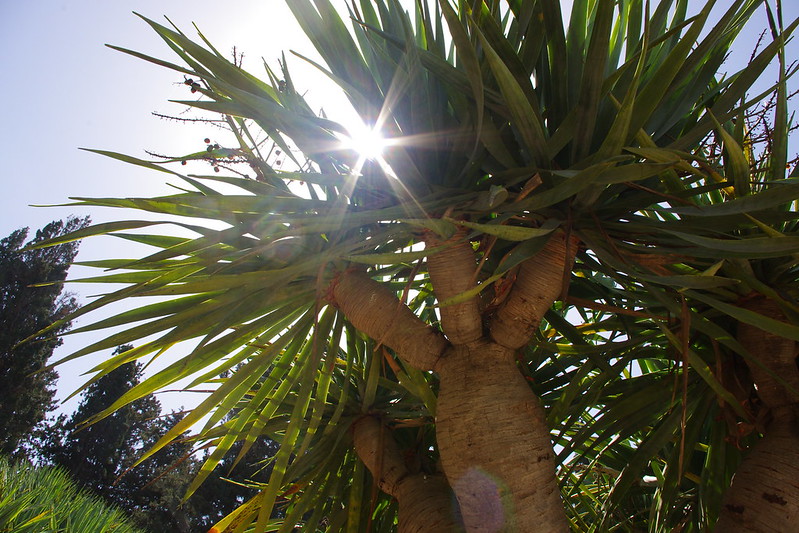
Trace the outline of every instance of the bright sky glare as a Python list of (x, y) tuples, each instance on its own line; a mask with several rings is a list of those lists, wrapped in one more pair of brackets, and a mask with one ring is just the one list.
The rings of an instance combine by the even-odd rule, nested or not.
[(369, 159), (375, 159), (381, 156), (387, 145), (385, 140), (379, 132), (374, 131), (369, 135), (355, 139), (355, 148), (360, 154)]
[(364, 125), (356, 126), (350, 128), (352, 136), (343, 138), (342, 145), (345, 149), (349, 149), (353, 150), (366, 159), (376, 160), (382, 156), (383, 152), (387, 145), (385, 140), (379, 130), (370, 128)]

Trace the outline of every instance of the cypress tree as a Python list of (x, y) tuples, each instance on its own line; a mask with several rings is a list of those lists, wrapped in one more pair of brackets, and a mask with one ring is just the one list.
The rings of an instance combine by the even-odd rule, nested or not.
[(34, 428), (43, 421), (47, 413), (55, 408), (55, 384), (59, 374), (53, 370), (42, 370), (55, 348), (61, 344), (60, 337), (71, 325), (67, 322), (45, 334), (20, 344), (25, 339), (66, 316), (79, 307), (74, 295), (63, 292), (63, 283), (70, 265), (78, 251), (77, 241), (46, 248), (29, 249), (30, 246), (84, 227), (89, 224), (89, 218), (70, 218), (65, 221), (54, 221), (37, 231), (35, 237), (26, 243), (28, 228), (19, 229), (0, 241), (0, 389), (3, 393), (0, 397), (0, 453), (7, 455), (22, 455), (21, 444), (31, 435)]

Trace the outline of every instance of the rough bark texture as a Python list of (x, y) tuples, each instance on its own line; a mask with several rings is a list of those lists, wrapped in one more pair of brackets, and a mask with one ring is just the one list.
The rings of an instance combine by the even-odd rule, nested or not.
[(718, 533), (746, 532), (771, 533), (796, 531), (799, 526), (799, 431), (786, 427), (770, 427), (767, 434), (749, 453), (735, 475), (732, 485), (727, 494), (715, 530)]
[[(358, 272), (343, 272), (331, 286), (332, 300), (358, 329), (395, 350), (406, 362), (422, 370), (435, 370), (441, 378), (436, 417), (436, 436), (442, 464), (449, 486), (455, 494), (465, 528), (469, 533), (526, 532), (564, 532), (569, 530), (555, 473), (554, 453), (543, 409), (516, 365), (516, 349), (529, 342), (543, 316), (560, 294), (574, 258), (577, 244), (560, 234), (553, 237), (541, 253), (525, 261), (507, 299), (492, 319), (491, 338), (484, 334), (477, 298), (440, 309), (444, 336), (425, 325), (385, 287)], [(409, 475), (395, 452), (385, 448), (373, 434), (381, 428), (365, 421), (359, 423), (354, 435), (357, 452), (378, 481), (382, 490), (395, 496), (400, 503), (400, 531), (453, 531), (423, 514), (440, 518), (441, 497), (425, 494), (442, 494), (438, 480)], [(438, 301), (446, 300), (474, 287), (475, 255), (463, 235), (456, 235), (451, 247), (427, 258), (431, 282)], [(428, 235), (427, 246), (437, 246), (443, 243)]]
[(408, 363), (421, 370), (433, 370), (449, 344), (442, 334), (423, 322), (388, 289), (364, 274), (356, 271), (347, 271), (340, 274), (331, 287), (333, 302), (345, 315), (354, 326), (379, 342), (391, 348)]
[[(472, 280), (477, 264), (470, 242), (465, 240), (466, 231), (459, 231), (447, 241), (441, 241), (432, 234), (427, 235), (425, 239), (426, 247), (430, 248), (448, 244), (444, 250), (430, 255), (427, 260), (429, 273), (433, 282), (433, 286), (438, 302), (443, 301), (461, 294), (475, 286)], [(478, 306), (478, 298), (476, 296), (457, 304), (440, 307), (442, 329), (452, 344), (464, 344), (478, 340), (483, 336), (482, 322)]]
[[(796, 362), (797, 349), (796, 343), (792, 340), (769, 333), (741, 322), (738, 327), (738, 341), (761, 362), (763, 366), (747, 362), (756, 387), (759, 398), (773, 411), (783, 407), (799, 404), (799, 396), (790, 390), (799, 391), (799, 369)], [(775, 302), (762, 298), (756, 298), (745, 305), (748, 309), (775, 320), (785, 321), (785, 317)], [(787, 384), (788, 388), (775, 378), (775, 375)]]
[(568, 531), (555, 472), (554, 454), (543, 409), (527, 383), (517, 369), (513, 350), (487, 341), (453, 348), (453, 353), (443, 360), (436, 420), (436, 429), (442, 464), (459, 502), (467, 532), (533, 532)]
[[(749, 453), (735, 474), (732, 484), (726, 495), (716, 528), (717, 533), (738, 532), (781, 532), (796, 531), (799, 526), (799, 420), (796, 415), (799, 410), (799, 398), (759, 365), (748, 362), (760, 398), (771, 411), (772, 420), (766, 428), (766, 434)], [(750, 325), (741, 323), (738, 328), (738, 341), (767, 368), (795, 389), (799, 388), (799, 370), (796, 365), (797, 347), (795, 342), (764, 331)], [(749, 309), (774, 319), (785, 320), (776, 303), (764, 298), (757, 298), (746, 304)]]
[(356, 452), (371, 473), (381, 490), (397, 499), (399, 508), (398, 519), (398, 533), (457, 532), (463, 530), (457, 519), (454, 511), (456, 507), (450, 488), (443, 476), (420, 473), (411, 473), (406, 466), (399, 449), (389, 431), (376, 418), (366, 417), (353, 424), (353, 439)]
[(517, 349), (527, 344), (540, 323), (544, 314), (563, 291), (564, 272), (572, 266), (577, 247), (576, 242), (568, 242), (564, 234), (560, 233), (553, 236), (539, 253), (522, 263), (511, 293), (495, 314), (490, 323), (490, 335), (495, 342), (512, 349)]

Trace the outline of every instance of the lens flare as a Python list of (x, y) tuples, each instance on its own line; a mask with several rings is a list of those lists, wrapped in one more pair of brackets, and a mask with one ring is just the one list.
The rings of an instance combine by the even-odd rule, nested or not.
[(378, 130), (364, 126), (360, 128), (353, 128), (350, 137), (344, 137), (341, 142), (343, 148), (355, 151), (359, 157), (368, 160), (377, 160), (381, 158), (388, 143), (382, 136)]

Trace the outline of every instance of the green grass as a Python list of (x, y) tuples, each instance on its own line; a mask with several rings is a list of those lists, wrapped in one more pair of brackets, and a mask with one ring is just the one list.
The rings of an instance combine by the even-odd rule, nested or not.
[(0, 458), (0, 533), (10, 532), (19, 533), (57, 532), (72, 533), (142, 533), (124, 513), (107, 505), (99, 499), (78, 488), (65, 472), (55, 467), (36, 467), (23, 463), (12, 464), (5, 458)]

